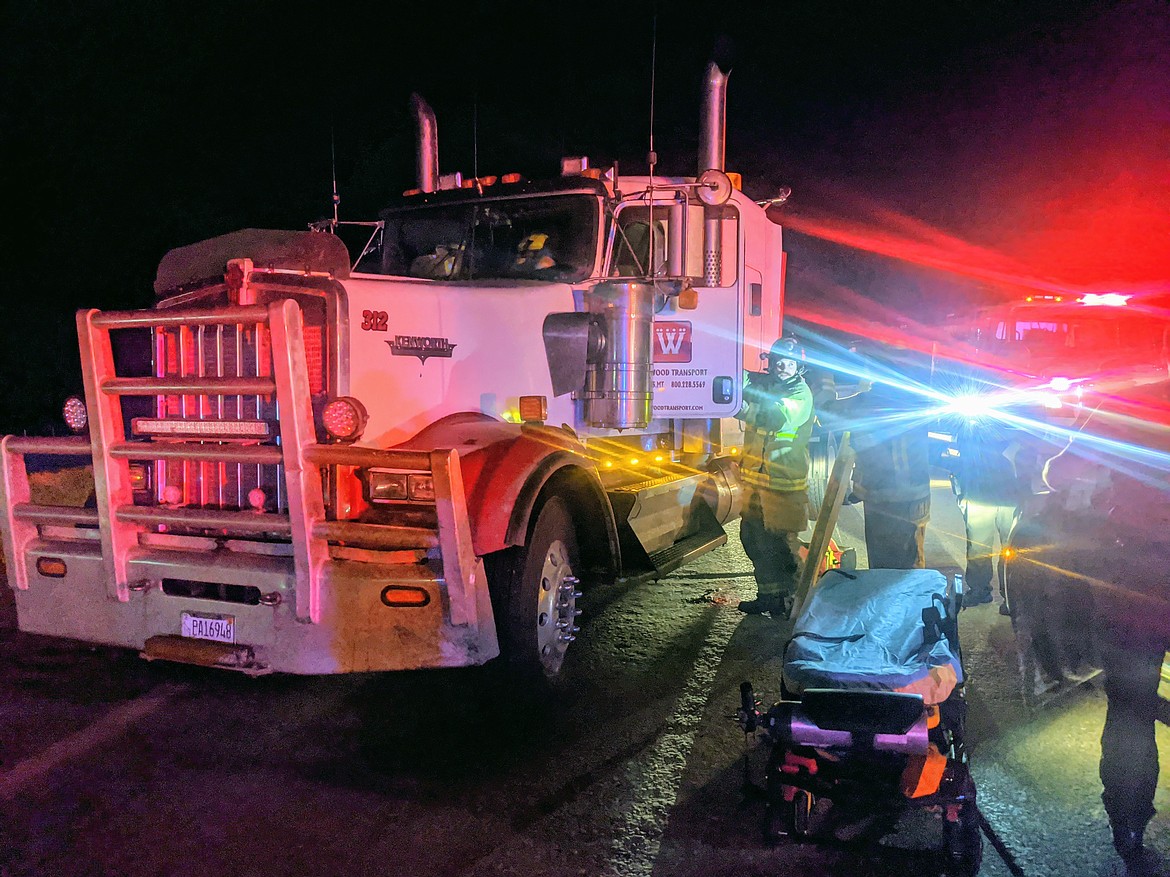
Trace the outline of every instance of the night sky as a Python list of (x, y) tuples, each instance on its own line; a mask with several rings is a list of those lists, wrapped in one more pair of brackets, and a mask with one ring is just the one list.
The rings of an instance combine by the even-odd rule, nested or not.
[(5, 5), (3, 129), (9, 222), (0, 358), (0, 431), (41, 430), (56, 418), (63, 395), (80, 388), (72, 313), (79, 307), (121, 308), (147, 305), (157, 261), (169, 249), (244, 226), (297, 228), (330, 214), (334, 151), (342, 218), (364, 219), (413, 182), (413, 125), (407, 95), (419, 90), (436, 110), (443, 171), (552, 175), (561, 155), (582, 154), (644, 173), (649, 134), (652, 34), (657, 33), (654, 135), (662, 173), (694, 173), (701, 76), (714, 49), (733, 60), (728, 99), (728, 169), (743, 173), (747, 193), (762, 198), (792, 186), (789, 286), (793, 304), (824, 307), (856, 295), (881, 304), (889, 315), (942, 313), (968, 300), (1015, 294), (1017, 283), (1033, 280), (1087, 287), (1165, 288), (1170, 274), (1170, 5), (1164, 2), (790, 3), (544, 2), (367, 4), (102, 2), (74, 4), (11, 0)]

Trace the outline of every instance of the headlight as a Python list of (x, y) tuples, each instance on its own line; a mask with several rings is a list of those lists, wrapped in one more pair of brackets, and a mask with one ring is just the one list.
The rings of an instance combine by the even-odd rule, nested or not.
[(383, 503), (407, 501), (424, 502), (433, 502), (435, 498), (433, 478), (432, 474), (416, 473), (404, 473), (373, 469), (366, 472), (366, 480), (368, 487), (368, 498), (371, 503)]
[(322, 411), (322, 425), (330, 437), (339, 442), (348, 443), (356, 441), (361, 435), (367, 423), (368, 415), (362, 403), (353, 397), (345, 396), (331, 400)]
[(407, 475), (403, 473), (396, 473), (374, 470), (369, 470), (367, 474), (369, 501), (374, 503), (383, 502), (403, 501), (407, 499)]

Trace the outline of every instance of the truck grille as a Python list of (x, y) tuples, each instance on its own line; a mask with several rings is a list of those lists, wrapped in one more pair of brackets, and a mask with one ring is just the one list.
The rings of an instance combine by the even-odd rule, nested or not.
[[(156, 328), (154, 336), (154, 372), (159, 378), (210, 377), (263, 377), (272, 375), (272, 354), (269, 328), (263, 324), (243, 325), (236, 324)], [(155, 502), (228, 510), (250, 509), (249, 493), (257, 488), (265, 492), (265, 511), (288, 512), (283, 464), (214, 463), (174, 460), (153, 460), (152, 494)], [(157, 397), (156, 417), (166, 419), (267, 422), (271, 438), (263, 441), (243, 438), (208, 439), (203, 444), (241, 443), (279, 445), (278, 407), (275, 399), (261, 395), (169, 395)], [(326, 388), (326, 363), (323, 325), (304, 325), (304, 339), (313, 398), (322, 397)]]

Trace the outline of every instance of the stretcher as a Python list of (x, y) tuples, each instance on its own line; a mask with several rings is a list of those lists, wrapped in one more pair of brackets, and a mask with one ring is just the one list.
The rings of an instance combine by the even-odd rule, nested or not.
[(975, 786), (969, 770), (965, 736), (964, 672), (958, 638), (957, 612), (962, 600), (952, 581), (936, 570), (829, 570), (822, 575), (805, 599), (785, 648), (780, 701), (758, 718), (771, 746), (767, 765), (765, 833), (769, 838), (819, 839), (835, 825), (865, 823), (865, 835), (875, 842), (894, 827), (908, 808), (918, 809), (940, 824), (939, 862), (943, 873), (976, 875), (983, 851)]

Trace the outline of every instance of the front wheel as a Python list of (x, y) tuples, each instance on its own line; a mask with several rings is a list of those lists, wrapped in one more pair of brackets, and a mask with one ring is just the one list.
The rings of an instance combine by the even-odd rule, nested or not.
[(815, 802), (813, 796), (803, 789), (796, 789), (790, 802), (781, 798), (772, 802), (767, 809), (765, 816), (765, 838), (773, 841), (785, 836), (794, 842), (807, 839), (811, 832), (812, 811)]
[(575, 572), (581, 565), (577, 534), (566, 502), (561, 496), (551, 496), (540, 506), (530, 530), (527, 545), (490, 556), (487, 570), (496, 602), (501, 654), (513, 669), (523, 674), (551, 680), (559, 674), (569, 645), (575, 640), (578, 629), (576, 625), (579, 580)]
[(968, 801), (963, 804), (955, 822), (944, 822), (944, 873), (949, 877), (975, 877), (979, 872), (982, 860), (982, 838), (978, 812), (973, 802)]

